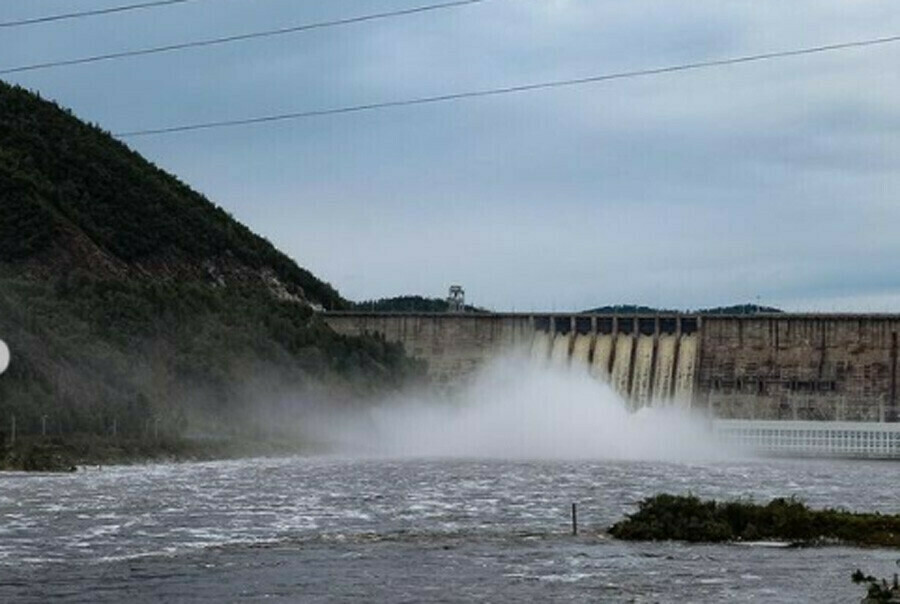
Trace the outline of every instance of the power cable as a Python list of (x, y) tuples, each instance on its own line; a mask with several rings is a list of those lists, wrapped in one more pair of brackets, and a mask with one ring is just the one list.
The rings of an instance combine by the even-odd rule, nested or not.
[(253, 32), (229, 36), (112, 53), (91, 56), (66, 60), (61, 60), (0, 69), (0, 75), (17, 73), (119, 59), (231, 43), (255, 39), (303, 32), (313, 30), (354, 24), (458, 7), (485, 2), (487, 0), (455, 0), (438, 4), (425, 5), (399, 10), (306, 24), (278, 29)]
[(563, 87), (570, 87), (608, 81), (651, 76), (783, 58), (900, 42), (900, 35), (879, 38), (752, 55), (629, 71), (596, 75), (579, 78), (559, 80), (422, 97), (410, 99), (380, 102), (239, 119), (197, 123), (121, 132), (113, 135), (121, 138), (167, 134), (191, 131), (344, 114), (416, 105), (429, 104)]
[(9, 28), (53, 22), (57, 21), (83, 18), (137, 10), (142, 9), (146, 9), (190, 2), (195, 0), (156, 0), (143, 3), (119, 6), (80, 12), (66, 13), (26, 19), (4, 22), (0, 22), (0, 28)]

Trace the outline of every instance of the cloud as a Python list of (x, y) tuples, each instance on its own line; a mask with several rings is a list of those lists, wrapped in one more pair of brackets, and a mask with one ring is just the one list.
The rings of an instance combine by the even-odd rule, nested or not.
[[(892, 228), (900, 218), (894, 162), (900, 152), (899, 45), (494, 98), (131, 141), (135, 148), (202, 191), (352, 298), (408, 293), (440, 295), (450, 282), (462, 282), (473, 302), (497, 308), (572, 308), (627, 301), (688, 308), (755, 298), (799, 309), (811, 304), (900, 310), (900, 283), (892, 270), (899, 251)], [(74, 108), (77, 114), (115, 130), (338, 106), (728, 57), (893, 34), (900, 29), (900, 18), (882, 2), (711, 2), (547, 0), (490, 0), (461, 9), (212, 49), (20, 75), (16, 80)], [(0, 41), (5, 65), (240, 32), (410, 6), (410, 1), (302, 3), (276, 0), (250, 4), (221, 0), (135, 15), (23, 30)], [(33, 3), (9, 2), (12, 16), (32, 14)], [(50, 0), (41, 6), (48, 14), (65, 3)]]

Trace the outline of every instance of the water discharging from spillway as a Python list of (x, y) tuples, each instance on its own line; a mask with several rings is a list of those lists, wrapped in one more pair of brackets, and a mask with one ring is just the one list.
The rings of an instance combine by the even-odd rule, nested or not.
[(538, 332), (534, 334), (531, 344), (531, 358), (537, 366), (545, 364), (550, 355), (553, 344), (552, 335), (546, 332)]
[(571, 362), (573, 366), (588, 367), (590, 364), (590, 357), (593, 341), (592, 335), (587, 334), (579, 334), (575, 336), (571, 357)]
[(568, 334), (558, 334), (554, 337), (550, 360), (552, 365), (555, 367), (564, 367), (568, 365), (570, 356), (570, 352), (571, 336)]
[[(371, 410), (364, 422), (349, 422), (342, 436), (345, 452), (362, 452), (388, 456), (556, 459), (640, 459), (657, 460), (720, 459), (731, 455), (709, 435), (708, 424), (671, 403), (679, 380), (686, 390), (693, 364), (679, 359), (675, 335), (656, 343), (653, 337), (634, 337), (629, 335), (553, 334), (538, 332), (524, 350), (499, 356), (478, 370), (468, 383), (442, 398), (431, 394), (409, 395)], [(615, 391), (607, 377), (629, 386), (636, 378), (647, 404), (640, 407)], [(657, 405), (656, 398), (666, 401)]]
[(664, 333), (656, 335), (608, 334), (551, 334), (545, 331), (538, 331), (533, 336), (531, 343), (532, 359), (544, 361), (555, 367), (570, 367), (576, 370), (584, 369), (597, 380), (610, 385), (613, 390), (628, 401), (629, 406), (634, 409), (674, 405), (684, 408), (691, 407), (697, 368), (698, 339), (696, 334), (684, 334)]
[(614, 344), (613, 336), (608, 334), (602, 334), (596, 336), (591, 363), (590, 374), (596, 378), (608, 383), (610, 380), (610, 366)]
[(681, 338), (676, 366), (674, 390), (674, 401), (680, 406), (689, 406), (693, 395), (697, 362), (698, 340), (697, 335), (686, 335)]

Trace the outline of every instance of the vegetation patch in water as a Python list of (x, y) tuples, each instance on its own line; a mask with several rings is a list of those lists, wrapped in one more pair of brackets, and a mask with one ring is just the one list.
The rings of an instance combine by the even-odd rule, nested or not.
[(691, 495), (682, 496), (661, 493), (640, 502), (638, 511), (612, 526), (609, 531), (612, 536), (625, 540), (679, 540), (693, 542), (719, 542), (777, 540), (805, 544), (828, 542), (872, 546), (900, 547), (900, 515), (886, 515), (875, 513), (856, 513), (835, 509), (813, 510), (797, 499), (778, 498), (765, 505), (744, 501), (718, 502), (714, 500), (705, 501)]
[(867, 588), (867, 597), (861, 601), (865, 604), (891, 603), (900, 602), (900, 581), (897, 574), (894, 574), (892, 584), (884, 579), (879, 580), (872, 576), (865, 575), (861, 570), (857, 569), (852, 576), (853, 582), (857, 584), (865, 584)]

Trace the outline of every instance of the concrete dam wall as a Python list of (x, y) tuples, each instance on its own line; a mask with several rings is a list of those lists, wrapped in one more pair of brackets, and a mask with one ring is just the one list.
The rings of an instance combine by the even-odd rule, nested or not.
[(721, 316), (664, 315), (452, 314), (325, 313), (325, 321), (338, 332), (349, 335), (373, 333), (402, 344), (409, 355), (428, 361), (430, 377), (440, 384), (457, 383), (494, 355), (512, 346), (527, 347), (538, 362), (582, 366), (618, 391), (634, 407), (671, 404), (702, 409), (721, 419), (898, 422), (898, 315), (794, 315), (788, 314)]

